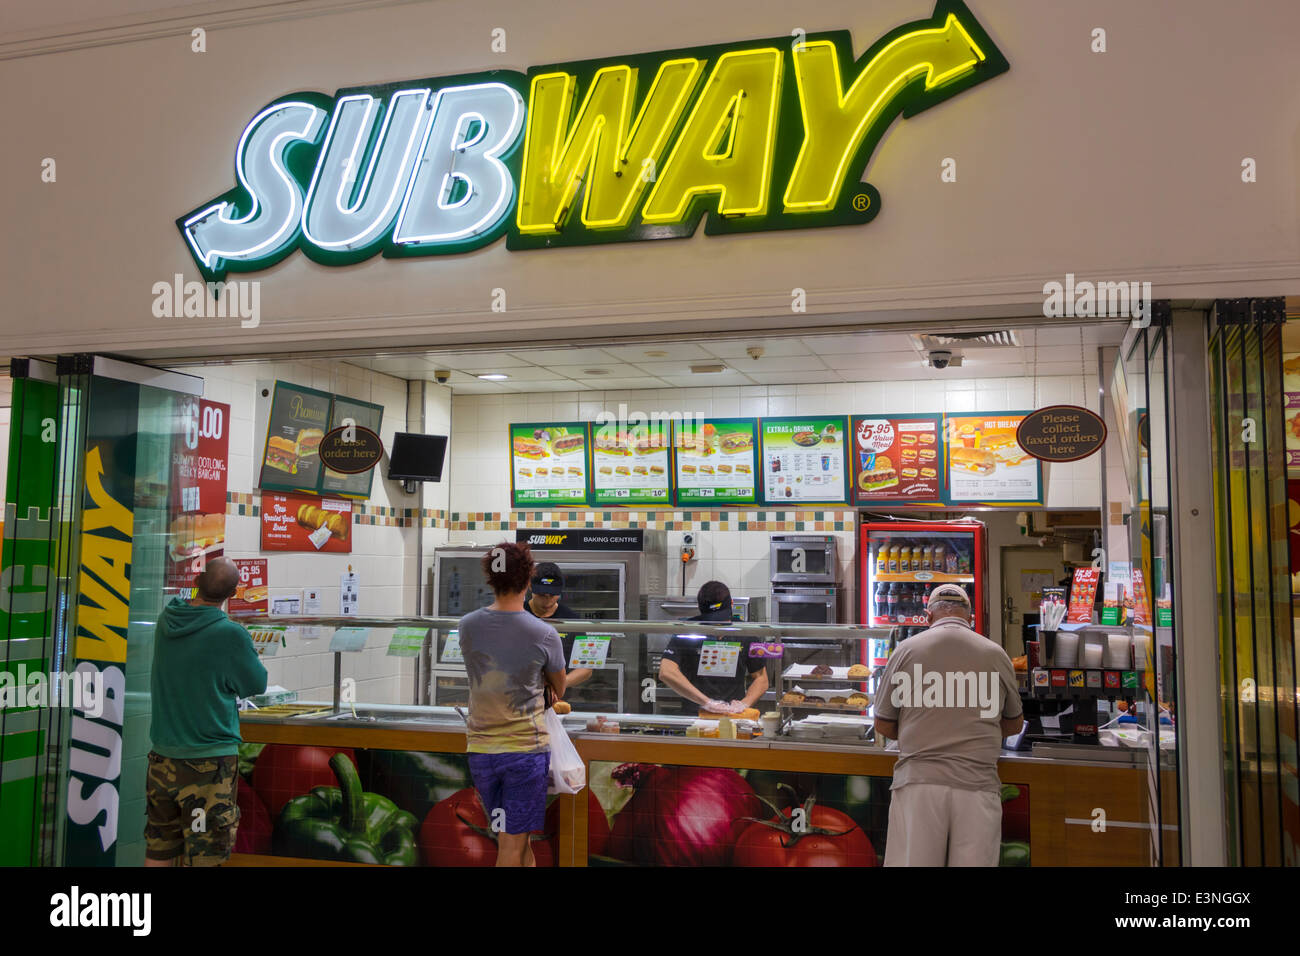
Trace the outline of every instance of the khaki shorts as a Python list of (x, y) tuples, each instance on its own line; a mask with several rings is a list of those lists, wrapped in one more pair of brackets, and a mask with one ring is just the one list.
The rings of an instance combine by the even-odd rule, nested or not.
[(146, 857), (155, 860), (180, 860), (184, 866), (214, 866), (227, 862), (234, 844), (240, 812), (236, 802), (236, 789), (238, 784), (237, 759), (235, 755), (205, 758), (170, 758), (151, 752), (148, 756), (147, 787)]

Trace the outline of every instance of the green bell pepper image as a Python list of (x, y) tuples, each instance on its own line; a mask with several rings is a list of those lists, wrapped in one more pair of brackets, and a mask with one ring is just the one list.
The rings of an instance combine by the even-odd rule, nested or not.
[(408, 866), (419, 864), (415, 832), (418, 822), (414, 815), (401, 809), (384, 795), (364, 792), (355, 766), (345, 753), (335, 753), (328, 762), (341, 787), (316, 786), (307, 794), (288, 800), (276, 824), (273, 837), (273, 851), (278, 855), (347, 862)]

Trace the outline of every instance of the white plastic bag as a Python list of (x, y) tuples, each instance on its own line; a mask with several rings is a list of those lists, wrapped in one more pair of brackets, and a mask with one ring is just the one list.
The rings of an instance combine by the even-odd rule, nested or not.
[(547, 729), (550, 739), (550, 770), (551, 780), (547, 793), (560, 794), (577, 794), (586, 787), (586, 771), (581, 758), (569, 738), (560, 718), (552, 708), (547, 708), (545, 717)]

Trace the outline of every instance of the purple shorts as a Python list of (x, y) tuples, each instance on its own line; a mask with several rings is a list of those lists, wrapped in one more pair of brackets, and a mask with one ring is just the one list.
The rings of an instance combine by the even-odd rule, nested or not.
[(532, 753), (496, 753), (488, 754), (472, 753), (467, 756), (473, 782), (491, 819), (498, 809), (504, 809), (504, 831), (510, 834), (521, 834), (544, 829), (547, 792), (549, 780), (549, 751)]

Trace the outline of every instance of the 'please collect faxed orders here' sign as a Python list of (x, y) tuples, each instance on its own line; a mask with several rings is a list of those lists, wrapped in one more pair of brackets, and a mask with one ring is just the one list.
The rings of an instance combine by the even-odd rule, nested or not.
[(865, 223), (879, 213), (880, 193), (859, 179), (881, 137), (897, 116), (910, 117), (1009, 69), (1007, 61), (962, 1), (939, 0), (931, 16), (893, 29), (856, 60), (848, 31), (791, 36), (529, 68), (526, 74), (507, 70), (342, 89), (333, 96), (315, 92), (292, 93), (271, 102), (250, 120), (235, 146), (235, 188), (181, 216), (176, 222), (205, 280), (265, 269), (299, 249), (312, 260), (332, 266), (357, 262), (376, 254), (393, 257), (462, 253), (505, 237), (508, 250), (690, 236), (707, 212), (706, 234)]

